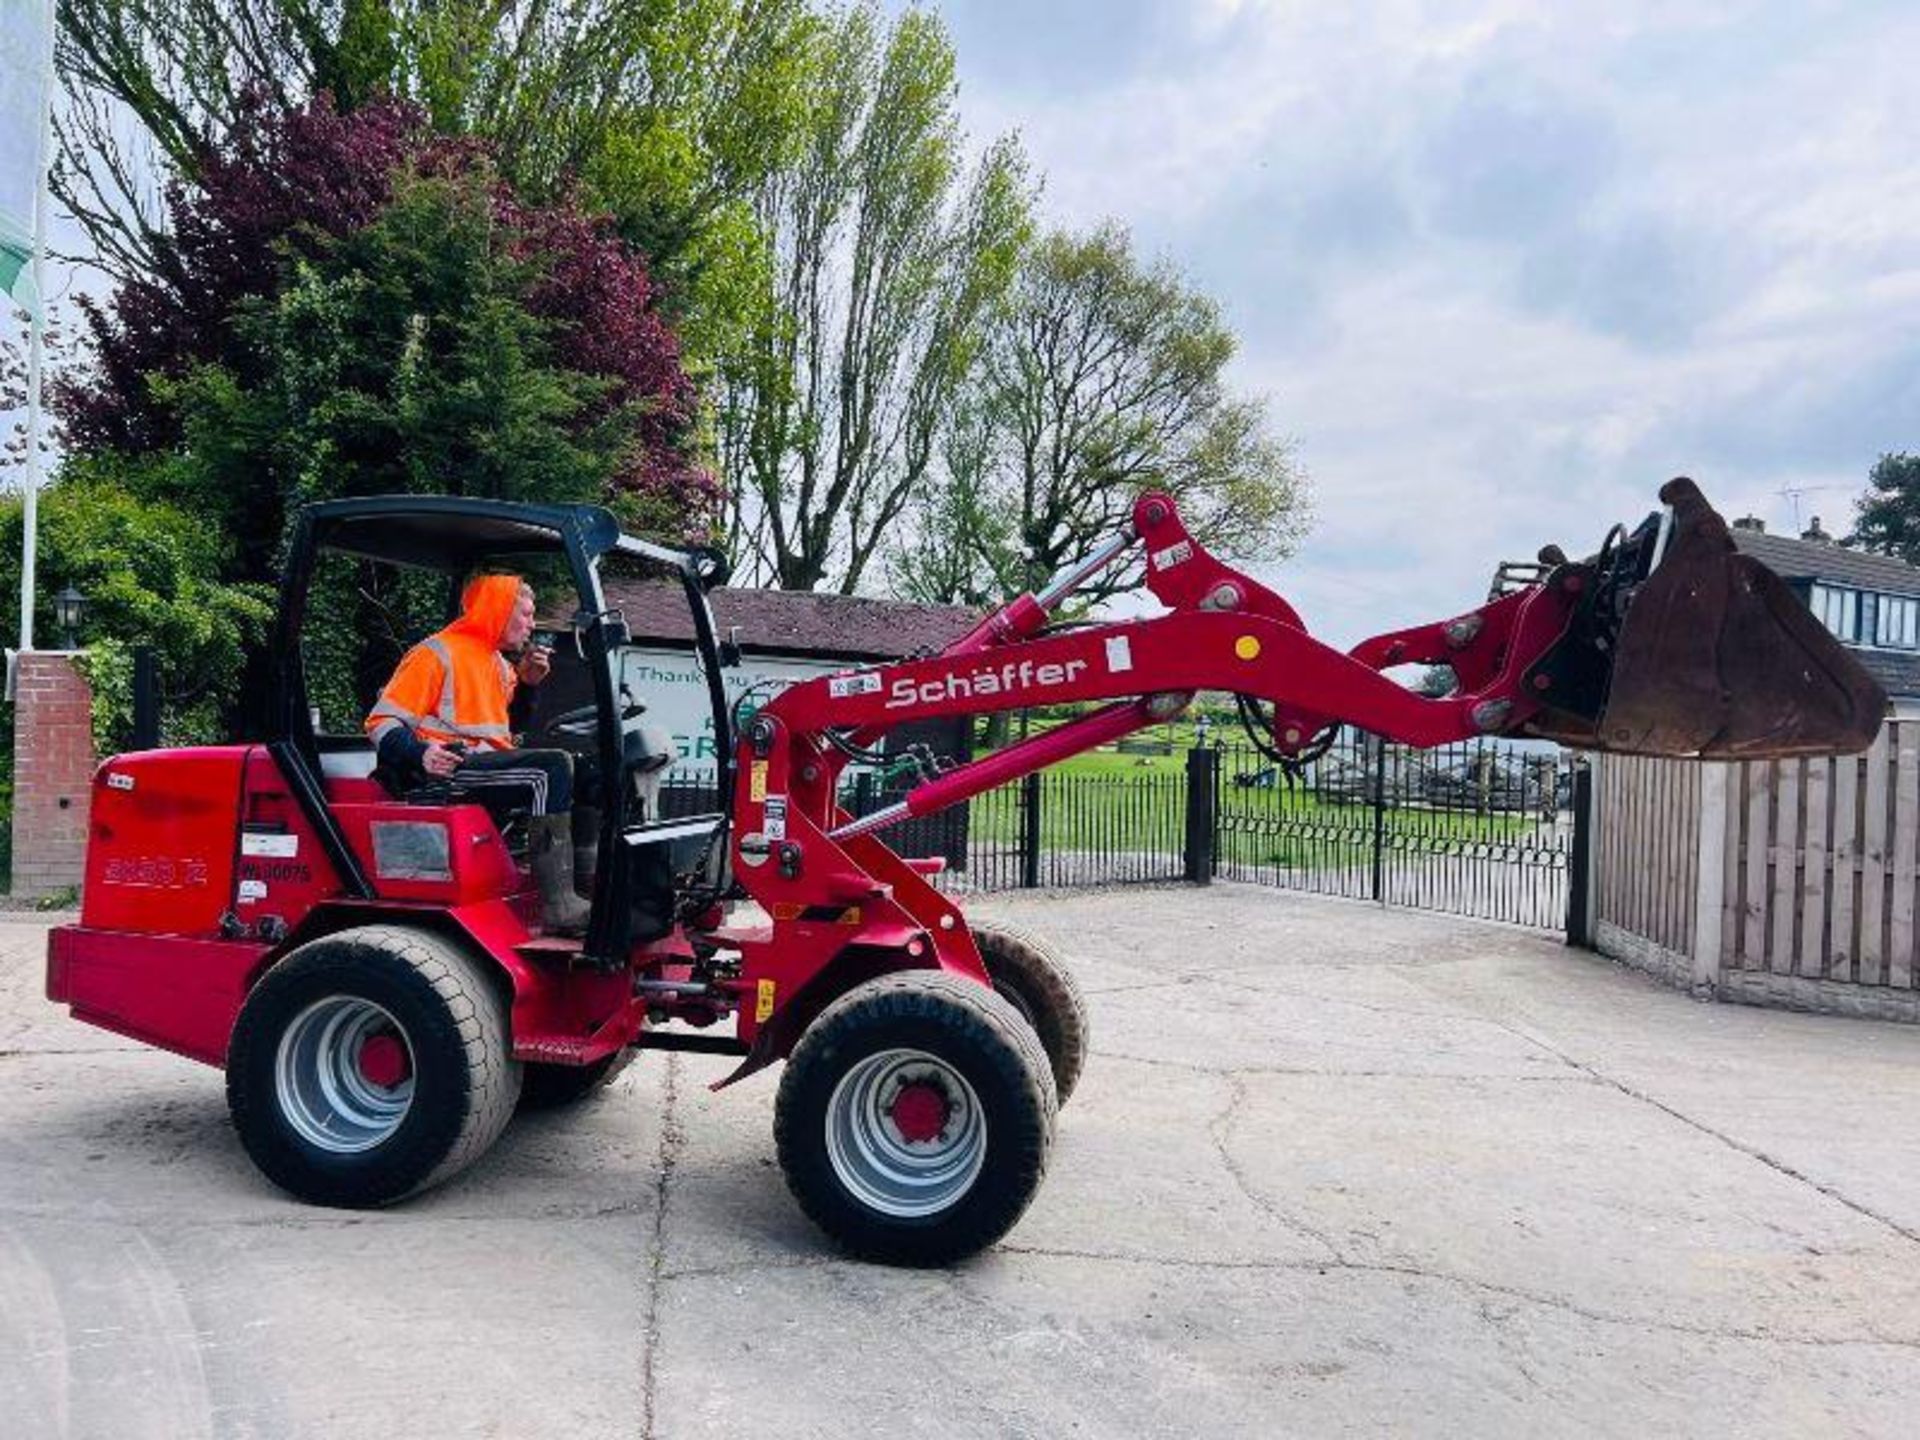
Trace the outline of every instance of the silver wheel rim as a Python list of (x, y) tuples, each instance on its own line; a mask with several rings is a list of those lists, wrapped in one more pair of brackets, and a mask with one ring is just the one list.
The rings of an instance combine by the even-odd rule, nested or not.
[[(889, 1049), (860, 1060), (840, 1079), (827, 1103), (825, 1129), (829, 1161), (841, 1184), (867, 1207), (894, 1218), (914, 1218), (935, 1214), (955, 1204), (971, 1187), (985, 1162), (988, 1126), (979, 1099), (965, 1077), (937, 1057), (919, 1050)], [(945, 1100), (945, 1117), (938, 1134), (929, 1139), (908, 1139), (895, 1115), (895, 1104), (909, 1087), (931, 1087)]]
[[(275, 1070), (276, 1098), (282, 1115), (302, 1141), (331, 1154), (359, 1154), (380, 1145), (397, 1131), (411, 1107), (414, 1089), (414, 1056), (406, 1032), (382, 1006), (358, 997), (334, 996), (310, 1004), (284, 1031), (278, 1047)], [(392, 1087), (375, 1084), (362, 1070), (362, 1052), (369, 1040), (386, 1036), (396, 1037), (406, 1052), (407, 1075)]]

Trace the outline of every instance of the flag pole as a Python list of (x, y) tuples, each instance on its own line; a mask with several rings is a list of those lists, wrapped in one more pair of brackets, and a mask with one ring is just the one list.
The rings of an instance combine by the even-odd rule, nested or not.
[(45, 59), (40, 79), (40, 107), (36, 152), (33, 250), (30, 263), (33, 300), (29, 315), (27, 420), (23, 507), (23, 536), (20, 650), (33, 650), (33, 633), (38, 497), (42, 476), (40, 441), (43, 355), (43, 334), (46, 322), (46, 294), (44, 270), (47, 225), (49, 152), (51, 143), (55, 34), (55, 0), (44, 0)]

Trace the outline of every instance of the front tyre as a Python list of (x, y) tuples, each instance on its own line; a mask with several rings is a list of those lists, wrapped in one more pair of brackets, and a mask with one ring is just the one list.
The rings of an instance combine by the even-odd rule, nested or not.
[(1090, 1026), (1085, 1001), (1063, 956), (1052, 944), (1031, 932), (1005, 922), (973, 922), (971, 930), (993, 988), (1015, 1008), (1038, 1036), (1052, 1070), (1059, 1107), (1064, 1108), (1079, 1082), (1090, 1045)]
[(227, 1064), (227, 1103), (243, 1147), (271, 1181), (310, 1204), (358, 1208), (387, 1205), (448, 1179), (487, 1151), (513, 1113), (521, 1083), (521, 1067), (510, 1058), (506, 1004), (478, 961), (436, 934), (376, 924), (347, 930), (302, 945), (267, 973), (249, 996), (232, 1035)]
[(885, 976), (855, 988), (828, 1007), (805, 1032), (786, 1065), (776, 1105), (775, 1137), (783, 1173), (803, 1211), (853, 1255), (892, 1264), (934, 1266), (962, 1259), (1001, 1238), (1027, 1209), (1045, 1173), (1056, 1109), (1050, 1066), (1032, 1031), (1007, 1002), (976, 981), (939, 972), (914, 971)]

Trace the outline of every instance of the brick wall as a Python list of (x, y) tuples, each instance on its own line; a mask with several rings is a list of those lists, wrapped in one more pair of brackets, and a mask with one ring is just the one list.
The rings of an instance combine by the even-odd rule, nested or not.
[(91, 779), (95, 764), (91, 727), (91, 691), (68, 653), (36, 651), (18, 655), (15, 679), (15, 779), (11, 888), (14, 896), (40, 896), (78, 885), (82, 879)]

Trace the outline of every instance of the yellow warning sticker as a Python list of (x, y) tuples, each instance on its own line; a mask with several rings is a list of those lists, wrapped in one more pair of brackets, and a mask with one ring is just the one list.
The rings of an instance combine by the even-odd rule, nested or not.
[(765, 1023), (772, 1015), (775, 1003), (776, 983), (773, 979), (760, 979), (757, 984), (757, 994), (755, 1014), (757, 1023)]
[(757, 760), (751, 763), (750, 776), (750, 800), (755, 803), (764, 802), (767, 795), (769, 761)]

